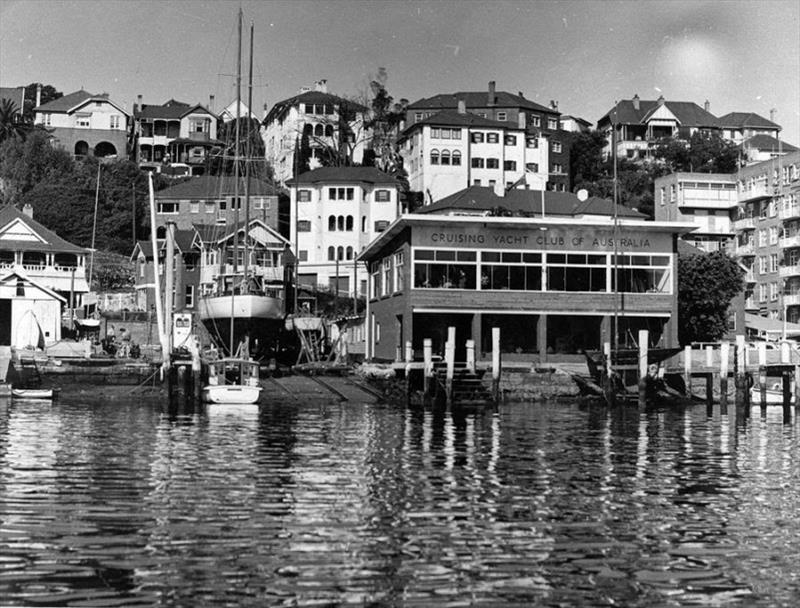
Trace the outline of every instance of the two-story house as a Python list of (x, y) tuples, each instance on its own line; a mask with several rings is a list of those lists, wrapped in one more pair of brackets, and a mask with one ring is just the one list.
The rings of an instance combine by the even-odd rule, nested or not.
[(310, 150), (309, 169), (321, 167), (329, 150), (341, 150), (353, 163), (360, 164), (371, 137), (369, 130), (365, 128), (364, 122), (367, 109), (360, 104), (332, 94), (328, 93), (326, 80), (316, 82), (315, 90), (303, 89), (298, 95), (278, 102), (269, 111), (262, 124), (261, 135), (265, 145), (265, 157), (273, 168), (276, 182), (283, 185), (296, 174), (297, 153), (301, 140), (305, 134)]
[(608, 155), (612, 154), (612, 133), (616, 134), (615, 138), (618, 158), (641, 159), (650, 157), (653, 149), (659, 139), (671, 136), (688, 140), (696, 131), (707, 131), (720, 132), (719, 120), (709, 112), (710, 108), (708, 100), (702, 108), (693, 102), (667, 101), (662, 95), (656, 100), (641, 100), (637, 93), (632, 99), (620, 101), (597, 122), (597, 129), (605, 134), (608, 144), (604, 149), (604, 154)]
[(535, 173), (547, 173), (546, 187), (550, 190), (565, 191), (569, 189), (569, 139), (566, 132), (561, 130), (559, 122), (560, 116), (556, 101), (551, 101), (548, 107), (525, 98), (522, 93), (514, 94), (503, 91), (497, 91), (495, 81), (489, 81), (487, 91), (438, 94), (432, 97), (421, 99), (407, 106), (406, 113), (406, 129), (442, 111), (458, 112), (461, 107), (467, 112), (488, 120), (509, 123), (509, 127), (516, 128), (520, 125), (524, 125), (524, 136), (538, 140), (543, 137), (547, 140), (548, 154)]
[(36, 107), (34, 123), (50, 130), (54, 144), (67, 150), (76, 156), (93, 156), (103, 158), (127, 158), (128, 133), (130, 121), (130, 115), (122, 106), (110, 100), (107, 94), (95, 95), (82, 89)]
[(70, 314), (70, 308), (79, 309), (84, 305), (89, 288), (86, 276), (87, 251), (66, 241), (33, 219), (30, 205), (21, 212), (11, 205), (0, 209), (0, 345), (20, 345), (20, 339), (25, 340), (18, 333), (25, 324), (21, 323), (24, 315), (32, 313), (41, 329), (45, 344), (50, 344), (61, 340), (62, 318)]
[(298, 284), (313, 288), (333, 289), (342, 294), (363, 295), (366, 287), (366, 269), (355, 262), (356, 256), (393, 221), (400, 215), (398, 184), (394, 177), (373, 167), (324, 167), (301, 174), (287, 183), (291, 188), (291, 225), (296, 230), (290, 239), (296, 243), (298, 263)]
[(211, 150), (223, 145), (217, 138), (217, 117), (202, 105), (198, 104), (191, 105), (172, 99), (161, 105), (142, 104), (140, 95), (134, 110), (135, 127), (134, 136), (135, 155), (137, 163), (143, 168), (156, 170), (165, 164), (176, 163), (187, 165), (192, 176), (202, 174)]
[(238, 188), (234, 176), (220, 177), (203, 175), (196, 176), (155, 193), (156, 207), (156, 221), (159, 239), (164, 237), (166, 221), (174, 221), (178, 230), (191, 230), (194, 224), (222, 224), (233, 225), (235, 221), (245, 221), (245, 201), (249, 200), (249, 218), (261, 219), (266, 225), (288, 237), (289, 233), (288, 197), (280, 191), (263, 180), (239, 178)]
[(527, 113), (519, 112), (516, 123), (485, 118), (465, 110), (465, 103), (461, 101), (457, 111), (445, 110), (416, 121), (406, 128), (398, 139), (411, 190), (424, 192), (428, 204), (473, 185), (490, 187), (499, 195), (509, 188), (523, 187), (544, 190), (548, 182), (548, 163), (549, 157), (548, 140), (540, 133), (530, 134), (527, 128)]

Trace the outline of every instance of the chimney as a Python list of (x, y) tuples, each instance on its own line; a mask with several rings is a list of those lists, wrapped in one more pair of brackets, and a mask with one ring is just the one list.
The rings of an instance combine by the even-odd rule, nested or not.
[(704, 103), (704, 109), (706, 112), (710, 112), (710, 103), (708, 99), (706, 99)]
[(519, 97), (524, 99), (524, 95), (522, 91), (518, 91), (518, 95)]
[(41, 104), (41, 97), (42, 87), (41, 83), (37, 83), (36, 92), (36, 106), (34, 107), (39, 107)]
[(461, 99), (459, 99), (457, 109), (458, 107), (458, 113), (461, 114), (465, 114), (466, 112), (466, 107), (465, 100)]
[(550, 108), (554, 110), (558, 110), (558, 102), (555, 100), (550, 100)]
[(775, 122), (776, 109), (775, 108), (771, 108), (769, 112), (771, 122)]
[(27, 216), (32, 219), (33, 219), (33, 208), (31, 204), (30, 203), (26, 203), (23, 207), (22, 212)]
[(635, 94), (632, 100), (633, 104), (635, 110), (638, 111), (640, 110), (640, 99), (638, 95), (639, 94)]
[(660, 95), (657, 101), (658, 105), (663, 105), (665, 101), (665, 97), (664, 99), (663, 95)]
[(494, 106), (496, 97), (495, 94), (496, 81), (489, 81), (488, 85), (488, 89), (487, 106)]
[(327, 87), (327, 80), (325, 79), (321, 79), (315, 83), (315, 89), (317, 92), (326, 93), (328, 92)]
[(518, 114), (518, 125), (520, 129), (525, 130), (526, 128), (526, 113), (521, 111)]
[(213, 113), (214, 111), (214, 107), (215, 95), (210, 93), (209, 98), (209, 106), (208, 110)]

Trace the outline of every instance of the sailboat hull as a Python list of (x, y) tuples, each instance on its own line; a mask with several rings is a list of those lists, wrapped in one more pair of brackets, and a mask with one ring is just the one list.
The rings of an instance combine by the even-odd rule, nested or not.
[(240, 294), (209, 297), (200, 299), (198, 308), (199, 318), (215, 341), (218, 348), (223, 352), (231, 356), (229, 352), (231, 341), (231, 318), (233, 314), (233, 338), (234, 350), (246, 335), (249, 339), (250, 354), (257, 359), (276, 357), (280, 349), (280, 339), (284, 329), (283, 304), (281, 298), (251, 294)]

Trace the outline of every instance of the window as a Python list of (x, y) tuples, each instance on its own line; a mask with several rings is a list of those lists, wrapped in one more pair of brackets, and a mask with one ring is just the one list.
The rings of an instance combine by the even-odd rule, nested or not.
[(353, 247), (349, 246), (346, 249), (345, 258), (348, 260), (352, 260), (354, 251), (353, 252)]
[(328, 260), (331, 261), (335, 261), (335, 256), (336, 252), (334, 247), (333, 246), (329, 246), (327, 251), (328, 255)]
[(561, 153), (562, 151), (562, 146), (561, 142), (553, 141), (551, 145), (551, 151), (554, 153)]
[(393, 282), (396, 292), (402, 292), (404, 288), (404, 277), (403, 273), (404, 265), (404, 252), (401, 251), (394, 254), (394, 262), (393, 267), (394, 273)]
[(311, 230), (311, 222), (308, 220), (299, 220), (297, 223), (297, 228), (298, 232), (310, 232)]
[(762, 247), (767, 245), (767, 238), (768, 238), (766, 229), (760, 229), (759, 232), (759, 246)]
[(192, 200), (189, 205), (190, 209), (190, 213), (195, 214), (199, 213), (200, 209), (200, 201), (196, 200)]
[(507, 119), (507, 112), (497, 112), (497, 121), (506, 121)]
[(306, 250), (299, 250), (298, 253), (298, 261), (303, 262), (307, 262), (308, 260), (308, 251)]
[(759, 216), (762, 220), (767, 218), (768, 209), (768, 205), (765, 201), (760, 204), (759, 212)]
[(761, 284), (758, 286), (759, 296), (759, 302), (766, 302), (767, 296), (767, 288), (766, 284)]
[(498, 169), (499, 167), (499, 159), (495, 158), (490, 158), (486, 159), (486, 168), (489, 169)]
[(777, 226), (773, 226), (769, 228), (769, 242), (772, 246), (773, 245), (778, 243), (778, 228)]
[(512, 160), (508, 160), (504, 161), (504, 170), (507, 171), (516, 171), (517, 167), (517, 162)]
[(87, 128), (90, 126), (90, 122), (91, 114), (78, 114), (76, 117), (76, 126), (82, 128)]
[(44, 113), (43, 116), (43, 122), (44, 126), (51, 126), (51, 119), (52, 115), (49, 113)]
[(118, 115), (110, 115), (109, 119), (110, 121), (110, 129), (119, 129), (120, 127), (120, 116)]
[(210, 121), (207, 119), (193, 119), (189, 121), (190, 127), (190, 132), (195, 133), (205, 133), (209, 131), (209, 125)]
[(433, 165), (438, 165), (440, 164), (439, 159), (439, 151), (435, 149), (431, 150), (430, 157), (430, 164)]
[(665, 187), (661, 186), (660, 189), (659, 197), (661, 206), (664, 206), (666, 203), (666, 191)]
[(481, 179), (473, 179), (473, 185), (476, 186), (481, 186)]
[(530, 122), (532, 126), (536, 127), (540, 127), (541, 125), (541, 119), (539, 115), (531, 114), (530, 117)]
[(375, 222), (374, 227), (375, 232), (383, 232), (388, 226), (389, 222), (385, 220), (380, 220)]
[(329, 200), (354, 200), (354, 188), (350, 187), (346, 188), (344, 187), (334, 188), (332, 187), (328, 189), (328, 196)]
[(461, 129), (450, 129), (450, 139), (456, 140), (460, 140), (461, 138)]
[(485, 112), (478, 112), (475, 114), (481, 118), (487, 118), (487, 113)]
[(480, 132), (475, 132), (471, 133), (471, 142), (474, 143), (483, 143), (484, 141), (484, 134)]
[(390, 190), (376, 190), (374, 196), (376, 202), (390, 202)]
[(216, 211), (216, 206), (214, 202), (206, 202), (205, 205), (205, 213), (208, 214), (212, 214)]
[(527, 137), (526, 140), (526, 147), (529, 148), (534, 149), (538, 148), (538, 138), (536, 137)]
[(367, 230), (367, 225), (366, 220), (367, 220), (366, 216), (362, 216), (361, 221), (361, 232), (366, 234)]
[(548, 117), (547, 124), (547, 128), (553, 130), (557, 130), (558, 128), (558, 121), (556, 118)]
[(324, 133), (325, 137), (333, 137), (334, 133), (333, 126), (331, 125), (326, 125), (324, 129)]
[(762, 274), (766, 273), (766, 266), (767, 260), (766, 256), (759, 256), (758, 262), (759, 264), (759, 273)]
[(776, 217), (777, 213), (777, 203), (776, 199), (774, 199), (769, 202), (769, 217), (773, 218)]
[(504, 145), (509, 146), (515, 146), (517, 141), (517, 136), (515, 135), (506, 135), (504, 138)]
[(345, 230), (345, 217), (343, 216), (338, 216), (337, 219), (337, 228), (340, 232)]
[(563, 170), (562, 164), (558, 163), (553, 163), (552, 168), (552, 172), (556, 174), (560, 174), (564, 171)]
[(179, 208), (179, 202), (164, 202), (158, 201), (158, 213), (163, 214), (178, 214)]
[(349, 215), (345, 218), (345, 230), (348, 231), (353, 231), (354, 224), (354, 220), (353, 216)]
[(473, 157), (471, 160), (471, 167), (474, 168), (484, 168), (485, 162), (483, 158), (477, 157)]
[(526, 169), (531, 172), (538, 173), (539, 169), (538, 163), (526, 163)]
[(770, 255), (769, 264), (769, 272), (773, 273), (778, 271), (778, 253), (774, 253)]
[(392, 271), (391, 257), (387, 257), (382, 260), (382, 288), (381, 295), (387, 295), (393, 292), (392, 280), (393, 276)]
[(415, 112), (414, 117), (415, 121), (420, 121), (424, 119), (424, 116), (422, 112)]
[(487, 133), (486, 138), (487, 143), (495, 143), (495, 144), (499, 142), (499, 134), (497, 133)]
[(778, 286), (776, 282), (772, 282), (769, 286), (770, 296), (770, 301), (776, 301), (778, 298)]
[(431, 130), (431, 138), (434, 139), (440, 139), (441, 137), (441, 129), (436, 127), (432, 127)]
[(460, 166), (461, 164), (461, 152), (457, 150), (456, 150), (452, 152), (452, 165), (455, 166)]
[(331, 214), (328, 218), (328, 231), (336, 231), (336, 216), (332, 215)]
[(195, 285), (186, 285), (185, 288), (184, 304), (185, 308), (194, 308), (194, 301)]
[(446, 150), (443, 150), (441, 154), (441, 165), (450, 165), (451, 156), (450, 155), (450, 151)]
[(304, 189), (302, 190), (298, 190), (298, 201), (301, 202), (310, 202), (311, 200), (311, 190)]

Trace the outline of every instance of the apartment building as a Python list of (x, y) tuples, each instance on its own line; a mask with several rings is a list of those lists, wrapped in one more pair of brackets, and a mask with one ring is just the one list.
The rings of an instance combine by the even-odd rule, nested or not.
[[(548, 150), (547, 158), (543, 160), (536, 172), (547, 175), (546, 186), (548, 190), (565, 191), (569, 190), (569, 142), (568, 133), (561, 129), (558, 105), (555, 101), (551, 101), (548, 107), (527, 99), (521, 92), (515, 94), (496, 90), (496, 81), (489, 81), (487, 91), (471, 91), (437, 94), (432, 97), (421, 99), (407, 106), (406, 113), (406, 129), (443, 111), (462, 113), (461, 109), (480, 118), (508, 124), (509, 128), (515, 129), (524, 124), (524, 137), (536, 140), (545, 139)], [(463, 184), (449, 194), (466, 186)], [(539, 179), (535, 187), (539, 187)]]
[(367, 109), (359, 103), (328, 93), (326, 80), (316, 81), (314, 90), (303, 88), (298, 95), (278, 102), (269, 110), (262, 124), (261, 135), (264, 142), (266, 158), (273, 168), (276, 182), (283, 185), (295, 175), (298, 149), (304, 134), (310, 148), (311, 157), (309, 164), (311, 169), (320, 168), (331, 150), (346, 155), (355, 165), (362, 162), (364, 151), (370, 143), (371, 133), (364, 125)]
[(331, 289), (343, 294), (364, 296), (366, 287), (366, 269), (355, 261), (356, 256), (400, 215), (399, 188), (395, 178), (373, 167), (324, 167), (301, 174), (295, 179), (288, 180), (287, 184), (291, 189), (291, 226), (296, 228), (290, 239), (296, 243), (298, 262), (298, 281), (303, 287)]
[(527, 114), (521, 111), (517, 116), (517, 123), (490, 119), (466, 111), (466, 102), (460, 101), (457, 111), (444, 110), (414, 122), (401, 133), (398, 142), (408, 176), (410, 190), (424, 192), (426, 205), (432, 203), (471, 186), (488, 186), (501, 196), (506, 190), (519, 187), (546, 190), (549, 177), (548, 168), (549, 152), (548, 139), (540, 133), (530, 133), (527, 128)]
[(94, 156), (100, 158), (127, 158), (128, 134), (131, 116), (122, 106), (109, 99), (107, 94), (93, 94), (83, 90), (79, 90), (34, 108), (35, 124), (46, 128), (51, 135), (54, 145), (65, 149), (75, 156)]

